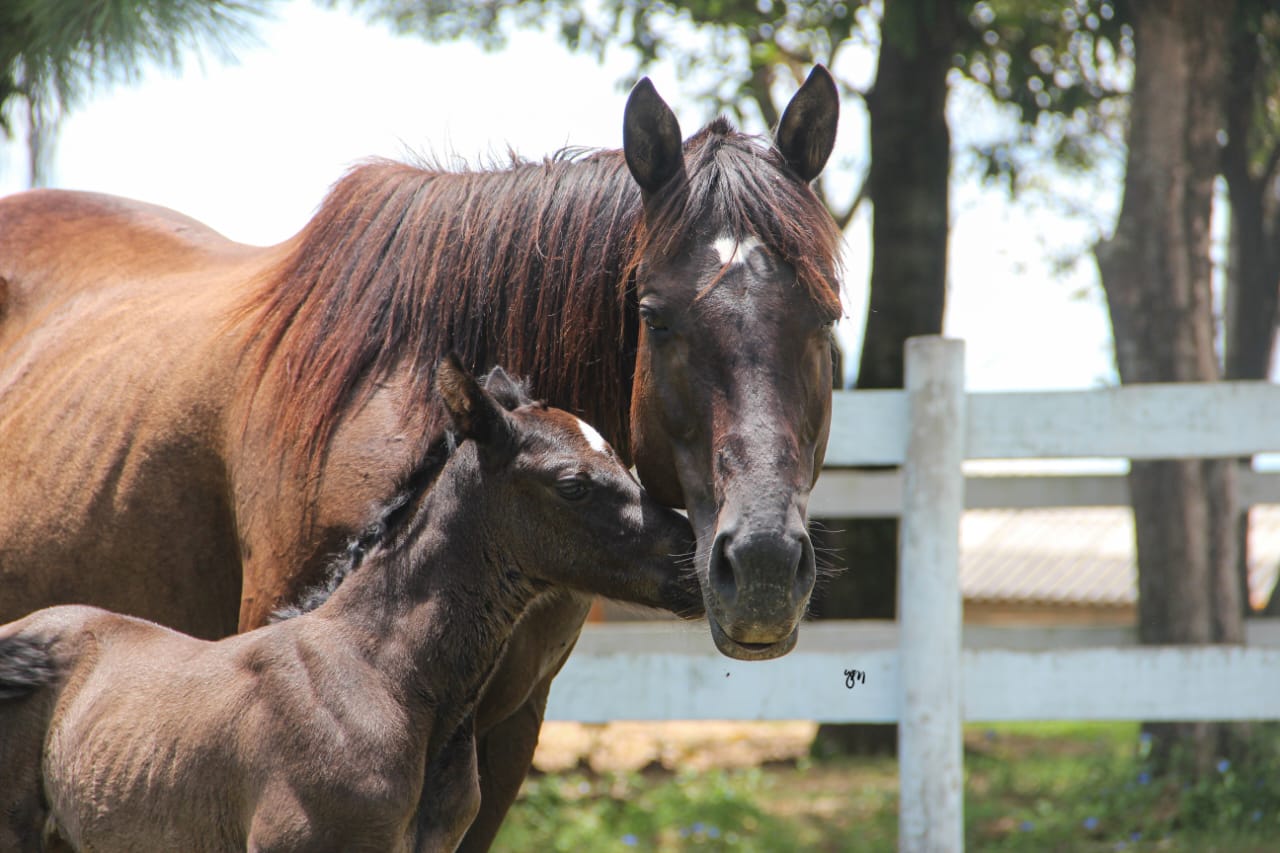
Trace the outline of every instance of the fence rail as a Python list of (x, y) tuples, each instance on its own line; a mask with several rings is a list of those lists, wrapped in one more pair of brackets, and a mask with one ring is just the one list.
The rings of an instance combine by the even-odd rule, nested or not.
[[(966, 394), (964, 459), (1103, 458), (1150, 459), (1236, 457), (1277, 450), (1280, 420), (1280, 387), (1271, 383), (1241, 381), (1198, 384), (1149, 384), (1077, 391), (1031, 392), (975, 392)], [(908, 415), (907, 391), (838, 392), (834, 395), (832, 426), (826, 461), (828, 466), (895, 465), (905, 462)]]
[[(899, 718), (899, 631), (894, 621), (822, 621), (803, 626), (797, 648), (782, 660), (738, 663), (719, 655), (711, 645), (705, 624), (627, 623), (586, 626), (573, 655), (553, 685), (546, 718), (599, 723), (618, 720), (813, 720), (825, 722), (893, 722)], [(1280, 715), (1280, 619), (1252, 619), (1246, 623), (1246, 647), (1160, 648), (1139, 645), (1135, 629), (1108, 627), (1056, 628), (965, 626), (961, 655), (962, 715), (966, 721), (1071, 720), (1274, 719)], [(1185, 658), (1190, 666), (1181, 674), (1169, 668)], [(852, 683), (845, 671), (864, 674)]]
[[(940, 338), (917, 338), (907, 343), (907, 390), (836, 393), (826, 470), (809, 507), (813, 516), (902, 515), (900, 620), (896, 623), (817, 623), (803, 626), (797, 650), (777, 661), (741, 663), (717, 655), (703, 624), (589, 626), (551, 690), (547, 718), (598, 721), (625, 719), (809, 719), (834, 722), (900, 722), (900, 850), (951, 851), (963, 849), (961, 725), (964, 720), (1103, 719), (1280, 719), (1280, 620), (1250, 620), (1244, 646), (1138, 646), (1131, 630), (960, 628), (958, 528), (962, 508), (1123, 505), (1129, 501), (1123, 476), (1006, 478), (964, 477), (963, 459), (1092, 458), (1235, 458), (1280, 451), (1280, 385), (1252, 382), (1143, 386), (1051, 393), (964, 393), (963, 344)], [(1280, 475), (1241, 471), (1242, 504), (1280, 503)], [(888, 465), (902, 471), (847, 471), (840, 468)]]
[[(1076, 474), (1038, 475), (972, 475), (965, 478), (964, 503), (966, 510), (1128, 506), (1130, 499), (1126, 474)], [(809, 511), (812, 518), (900, 517), (902, 511), (903, 479), (901, 470), (856, 470), (828, 468), (824, 470), (811, 496)], [(1237, 478), (1237, 497), (1241, 507), (1280, 503), (1280, 472), (1257, 471), (1241, 466)]]

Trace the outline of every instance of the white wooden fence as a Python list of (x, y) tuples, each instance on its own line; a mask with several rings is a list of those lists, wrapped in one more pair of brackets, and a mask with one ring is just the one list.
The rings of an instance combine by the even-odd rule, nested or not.
[[(899, 622), (824, 622), (803, 625), (797, 649), (779, 661), (741, 663), (716, 654), (704, 624), (656, 623), (589, 626), (551, 691), (547, 718), (578, 721), (704, 719), (900, 722), (900, 850), (957, 851), (963, 848), (962, 723), (967, 720), (1280, 720), (1280, 620), (1251, 620), (1243, 646), (1139, 647), (1133, 629), (962, 628), (957, 530), (963, 507), (1116, 505), (1128, 502), (1123, 477), (964, 479), (963, 459), (1241, 457), (1280, 450), (1280, 386), (1266, 383), (1137, 386), (1074, 392), (1022, 393), (964, 393), (962, 342), (922, 337), (907, 342), (907, 390), (837, 393), (827, 465), (901, 465), (901, 473), (824, 472), (810, 507), (811, 516), (902, 515)], [(1241, 483), (1242, 503), (1280, 503), (1280, 476), (1246, 473)]]

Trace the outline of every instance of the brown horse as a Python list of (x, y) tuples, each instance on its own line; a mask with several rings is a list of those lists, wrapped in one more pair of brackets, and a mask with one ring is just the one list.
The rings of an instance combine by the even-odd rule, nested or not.
[(436, 384), (456, 432), (434, 442), (409, 483), (380, 506), (381, 521), (340, 566), (343, 581), (326, 601), (304, 615), (219, 641), (198, 640), (143, 620), (77, 604), (49, 608), (0, 628), (0, 698), (0, 802), (0, 850), (20, 851), (65, 845), (77, 850), (231, 851), (258, 850), (453, 850), (480, 806), (471, 714), (518, 618), (554, 584), (603, 595), (658, 599), (660, 587), (683, 588), (688, 601), (700, 604), (696, 581), (683, 582), (694, 542), (688, 521), (647, 495), (596, 431), (570, 414), (534, 404), (499, 368), (481, 386), (454, 361), (443, 363)]
[[(677, 120), (646, 79), (626, 102), (622, 151), (579, 152), (477, 172), (449, 172), (380, 161), (356, 168), (336, 185), (302, 233), (275, 248), (244, 247), (172, 211), (109, 197), (46, 190), (0, 199), (0, 620), (54, 603), (81, 602), (126, 612), (210, 638), (257, 626), (320, 577), (331, 553), (372, 521), (368, 508), (409, 470), (437, 425), (424, 405), (433, 365), (451, 349), (473, 370), (500, 363), (531, 379), (535, 394), (596, 424), (659, 501), (688, 508), (697, 538), (697, 564), (713, 639), (722, 653), (742, 659), (772, 658), (790, 651), (814, 581), (814, 555), (807, 532), (807, 499), (823, 459), (830, 415), (830, 331), (838, 313), (838, 230), (810, 187), (833, 147), (838, 101), (831, 75), (817, 67), (787, 107), (773, 141), (742, 135), (718, 119), (682, 143)], [(484, 799), (466, 848), (486, 847), (528, 769), (551, 679), (573, 647), (590, 599), (566, 592), (538, 603), (522, 622), (476, 712)]]

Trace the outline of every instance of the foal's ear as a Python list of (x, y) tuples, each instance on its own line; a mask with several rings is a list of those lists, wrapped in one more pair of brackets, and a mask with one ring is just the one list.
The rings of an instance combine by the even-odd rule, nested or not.
[(815, 179), (822, 171), (834, 147), (839, 114), (839, 93), (831, 73), (820, 63), (814, 67), (806, 80), (785, 109), (776, 133), (776, 145), (787, 163), (806, 183)]
[(644, 77), (635, 86), (629, 96), (624, 112), (623, 145), (625, 159), (630, 171), (646, 198), (654, 194), (684, 169), (681, 131), (675, 115), (658, 93), (648, 77)]
[(435, 385), (448, 411), (461, 439), (473, 439), (485, 453), (491, 449), (506, 449), (512, 445), (514, 434), (513, 428), (502, 405), (462, 366), (456, 355), (451, 353), (441, 361), (436, 370)]
[(522, 385), (499, 366), (495, 366), (486, 376), (483, 381), (483, 388), (502, 406), (509, 411), (514, 410), (523, 404), (530, 401)]

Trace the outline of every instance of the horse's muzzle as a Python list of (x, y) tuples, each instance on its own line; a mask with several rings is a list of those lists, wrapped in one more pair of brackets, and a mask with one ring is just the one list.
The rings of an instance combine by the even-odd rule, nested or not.
[(807, 607), (816, 575), (816, 564), (812, 544), (805, 530), (800, 529), (774, 532), (719, 530), (711, 549), (705, 595), (713, 639), (721, 653), (737, 659), (754, 660), (774, 658), (788, 653), (796, 644), (799, 623)]

